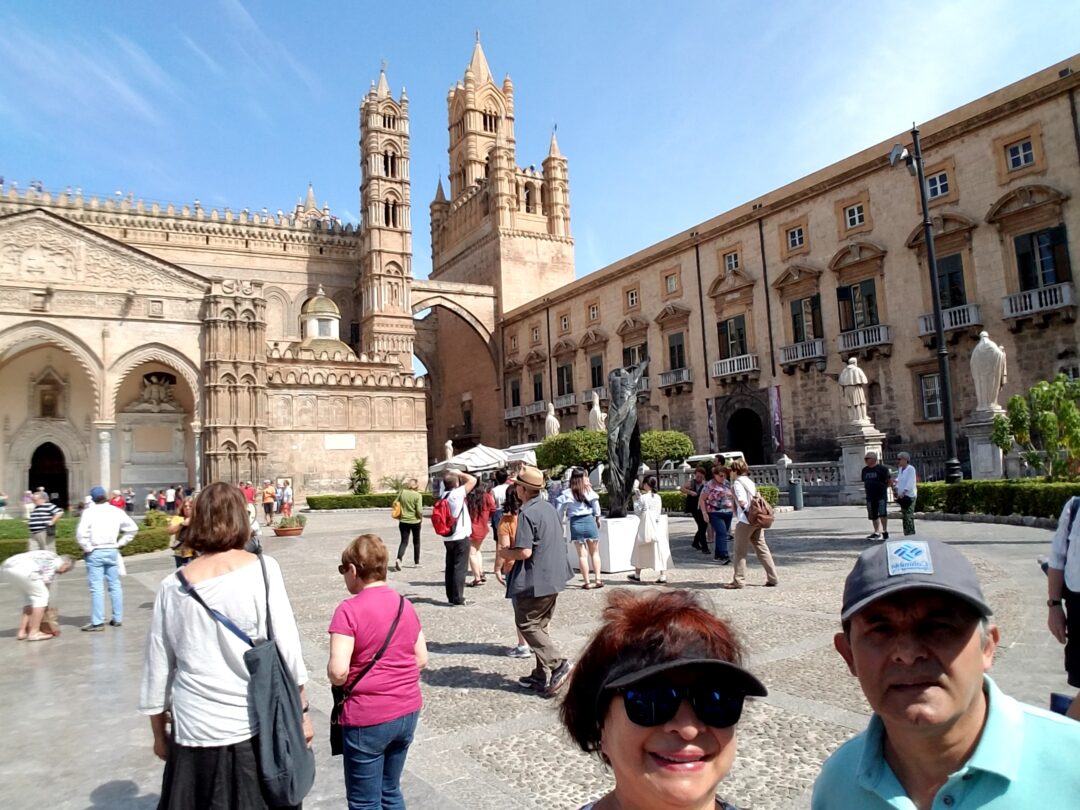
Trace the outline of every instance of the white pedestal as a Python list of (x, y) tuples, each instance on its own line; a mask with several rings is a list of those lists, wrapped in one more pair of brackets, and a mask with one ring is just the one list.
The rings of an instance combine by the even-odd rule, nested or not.
[(995, 414), (1005, 412), (1000, 409), (996, 412), (976, 411), (965, 426), (965, 431), (968, 439), (972, 478), (976, 480), (1001, 479), (1004, 475), (1003, 452), (989, 440), (993, 429), (993, 421)]
[[(600, 528), (600, 542), (599, 549), (602, 573), (607, 574), (634, 570), (630, 560), (640, 520), (635, 514), (623, 518), (601, 519)], [(577, 545), (569, 540), (569, 529), (567, 525), (566, 530), (568, 560), (573, 570), (579, 571), (577, 552)], [(668, 517), (662, 514), (659, 524), (660, 529), (666, 536), (668, 529)]]
[(841, 447), (845, 486), (841, 493), (841, 502), (845, 504), (858, 504), (865, 503), (865, 493), (861, 475), (865, 462), (865, 457), (868, 452), (875, 452), (880, 462), (882, 455), (882, 442), (886, 435), (876, 430), (873, 426), (861, 427), (850, 433), (837, 437)]

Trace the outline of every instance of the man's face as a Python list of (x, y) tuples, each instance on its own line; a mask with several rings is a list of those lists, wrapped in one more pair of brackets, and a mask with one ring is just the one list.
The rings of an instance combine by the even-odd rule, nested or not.
[(898, 466), (902, 469), (908, 465), (908, 459), (902, 456), (897, 459)]
[(873, 467), (877, 464), (877, 460), (876, 456), (871, 456), (867, 455), (864, 460), (868, 467)]
[(931, 590), (908, 590), (874, 601), (852, 618), (849, 634), (837, 633), (833, 643), (857, 678), (868, 701), (888, 726), (899, 724), (930, 730), (949, 726), (969, 712), (979, 711), (983, 674), (991, 668), (999, 636), (998, 628), (991, 624), (983, 642), (978, 613), (963, 600)]

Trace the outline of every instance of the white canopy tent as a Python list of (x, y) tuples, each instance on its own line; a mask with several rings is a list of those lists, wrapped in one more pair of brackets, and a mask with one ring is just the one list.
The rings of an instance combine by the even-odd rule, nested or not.
[(536, 465), (536, 460), (535, 449), (539, 443), (534, 442), (512, 446), (503, 451), (506, 453), (508, 462), (512, 463), (517, 462), (534, 466)]
[(448, 468), (464, 470), (471, 473), (495, 469), (505, 466), (508, 460), (507, 452), (482, 445), (479, 445), (429, 467), (429, 475), (437, 474)]

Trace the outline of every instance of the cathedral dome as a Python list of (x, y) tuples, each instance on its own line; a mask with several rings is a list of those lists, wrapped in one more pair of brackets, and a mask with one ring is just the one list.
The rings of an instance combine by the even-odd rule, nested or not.
[(338, 306), (333, 300), (326, 296), (321, 285), (320, 285), (315, 295), (307, 300), (302, 306), (301, 311), (301, 316), (310, 315), (330, 315), (340, 319), (340, 311)]

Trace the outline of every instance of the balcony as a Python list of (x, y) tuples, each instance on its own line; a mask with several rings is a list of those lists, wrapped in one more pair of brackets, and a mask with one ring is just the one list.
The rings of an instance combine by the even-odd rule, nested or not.
[(557, 396), (554, 400), (554, 405), (557, 410), (572, 408), (576, 405), (576, 395), (573, 393), (568, 393), (563, 395)]
[(823, 339), (817, 338), (781, 347), (781, 364), (790, 374), (795, 370), (787, 367), (802, 363), (808, 363), (825, 358), (825, 344)]
[(677, 393), (681, 391), (685, 385), (688, 389), (692, 384), (692, 378), (691, 369), (687, 368), (680, 368), (662, 372), (659, 377), (659, 387), (664, 390), (665, 394), (669, 396), (673, 392)]
[(1005, 319), (1029, 318), (1041, 314), (1048, 315), (1056, 311), (1067, 310), (1067, 320), (1072, 320), (1075, 315), (1076, 299), (1075, 289), (1073, 283), (1060, 283), (1010, 295), (1003, 299), (1003, 315)]
[(522, 418), (523, 413), (523, 409), (521, 405), (504, 408), (504, 420), (509, 421)]
[(891, 347), (892, 342), (890, 326), (882, 324), (881, 324), (841, 333), (838, 339), (839, 350), (841, 354), (847, 355), (856, 352), (860, 352), (867, 356), (877, 349), (884, 347)]
[(595, 391), (600, 401), (605, 403), (608, 399), (608, 392), (606, 386), (599, 386), (584, 390), (581, 394), (580, 404), (587, 407), (591, 407), (592, 401), (592, 396)]
[(524, 416), (530, 416), (544, 413), (547, 408), (547, 400), (538, 400), (524, 406)]
[(650, 389), (649, 380), (649, 376), (644, 376), (640, 378), (636, 391), (640, 394), (644, 392), (647, 393)]
[(759, 359), (757, 353), (748, 353), (713, 362), (712, 375), (716, 379), (727, 380), (738, 378), (746, 379), (759, 376), (760, 372)]
[[(967, 304), (947, 309), (942, 312), (943, 329), (946, 332), (982, 326), (980, 307), (976, 304)], [(933, 336), (936, 332), (934, 314), (919, 315), (919, 331), (920, 337)]]

